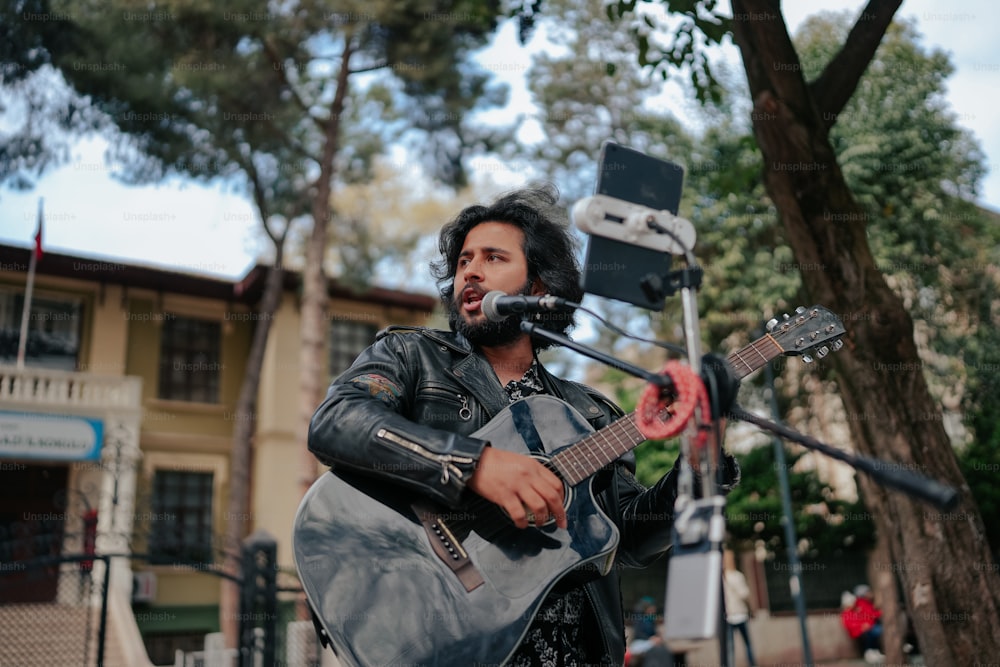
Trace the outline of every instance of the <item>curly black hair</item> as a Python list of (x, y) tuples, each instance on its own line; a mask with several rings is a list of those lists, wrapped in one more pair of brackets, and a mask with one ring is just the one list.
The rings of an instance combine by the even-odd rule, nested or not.
[[(577, 243), (570, 231), (568, 216), (564, 207), (558, 206), (559, 192), (553, 184), (546, 183), (527, 187), (502, 194), (489, 205), (473, 205), (466, 208), (442, 228), (439, 238), (440, 259), (431, 263), (431, 274), (436, 280), (441, 300), (447, 306), (454, 297), (454, 278), (459, 257), (467, 235), (471, 229), (484, 222), (502, 222), (511, 224), (521, 229), (524, 235), (524, 248), (528, 269), (528, 283), (538, 279), (547, 293), (578, 303), (582, 298), (581, 272), (576, 253)], [(575, 323), (573, 313), (547, 313), (537, 319), (541, 327), (560, 333), (566, 333)]]

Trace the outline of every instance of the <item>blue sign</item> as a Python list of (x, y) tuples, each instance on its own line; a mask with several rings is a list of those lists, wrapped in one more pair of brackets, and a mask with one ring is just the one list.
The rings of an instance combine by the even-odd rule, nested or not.
[(97, 419), (74, 416), (0, 411), (0, 458), (13, 459), (32, 459), (52, 461), (82, 461), (99, 459), (103, 442), (103, 422)]

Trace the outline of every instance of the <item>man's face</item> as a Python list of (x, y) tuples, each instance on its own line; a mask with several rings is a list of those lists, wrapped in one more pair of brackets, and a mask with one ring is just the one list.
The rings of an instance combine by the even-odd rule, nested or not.
[(500, 290), (508, 294), (539, 294), (543, 292), (529, 282), (527, 260), (524, 251), (524, 234), (516, 225), (499, 222), (483, 222), (471, 229), (465, 239), (457, 264), (454, 277), (454, 295), (449, 307), (449, 318), (453, 328), (477, 345), (490, 347), (507, 344), (521, 336), (518, 318), (510, 317), (500, 322), (489, 322), (481, 310), (481, 298), (489, 291)]

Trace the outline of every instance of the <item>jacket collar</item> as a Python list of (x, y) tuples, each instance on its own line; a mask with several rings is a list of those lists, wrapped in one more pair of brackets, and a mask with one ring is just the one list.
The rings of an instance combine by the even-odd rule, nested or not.
[(471, 343), (462, 334), (452, 331), (448, 331), (417, 326), (405, 325), (391, 325), (377, 333), (376, 340), (381, 338), (390, 333), (402, 331), (407, 331), (416, 332), (433, 341), (460, 353), (471, 354), (475, 351)]
[[(404, 330), (418, 332), (432, 341), (462, 355), (447, 371), (456, 381), (467, 389), (480, 400), (491, 418), (509, 404), (506, 392), (497, 380), (492, 368), (483, 356), (477, 353), (471, 343), (461, 334), (457, 332), (411, 326), (393, 325), (379, 333), (378, 338), (390, 332)], [(596, 400), (580, 387), (568, 381), (557, 378), (549, 373), (539, 361), (538, 367), (539, 376), (548, 393), (576, 406), (586, 419), (595, 419), (601, 417), (603, 413)]]

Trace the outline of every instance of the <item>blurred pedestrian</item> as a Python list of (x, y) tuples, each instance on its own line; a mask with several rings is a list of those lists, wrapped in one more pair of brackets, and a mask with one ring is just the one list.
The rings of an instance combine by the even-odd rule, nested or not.
[(633, 619), (633, 638), (639, 640), (649, 639), (656, 634), (657, 609), (654, 598), (646, 596), (641, 598), (634, 608)]
[(751, 643), (748, 624), (752, 613), (750, 603), (750, 590), (745, 577), (735, 566), (735, 554), (727, 548), (724, 553), (723, 565), (724, 563), (723, 584), (728, 640), (732, 644), (734, 640), (734, 630), (739, 632), (745, 645), (748, 662), (751, 667), (756, 665)]
[(843, 625), (850, 637), (858, 642), (862, 651), (865, 661), (873, 664), (883, 661), (885, 656), (882, 651), (882, 627), (881, 620), (882, 612), (874, 604), (874, 596), (871, 588), (866, 585), (857, 585), (853, 593), (843, 592), (841, 603), (842, 608), (841, 619)]

